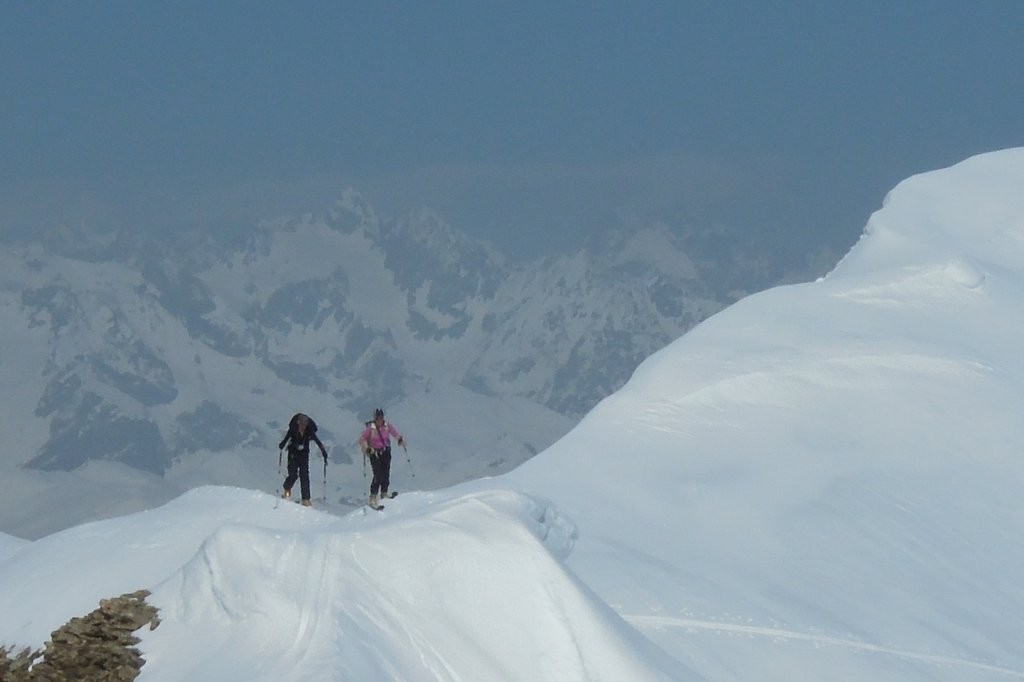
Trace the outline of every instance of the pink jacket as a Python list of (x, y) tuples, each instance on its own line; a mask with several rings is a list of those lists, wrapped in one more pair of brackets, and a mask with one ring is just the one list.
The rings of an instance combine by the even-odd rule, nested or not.
[(382, 429), (378, 430), (375, 422), (371, 422), (368, 426), (365, 427), (360, 436), (358, 442), (361, 450), (365, 450), (368, 444), (371, 449), (380, 450), (390, 446), (390, 437), (393, 436), (402, 444), (403, 438), (392, 424), (385, 422)]

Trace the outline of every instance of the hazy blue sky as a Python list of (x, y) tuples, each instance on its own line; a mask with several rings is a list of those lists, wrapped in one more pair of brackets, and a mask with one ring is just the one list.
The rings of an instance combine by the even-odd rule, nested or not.
[(283, 212), (320, 211), (351, 184), (388, 212), (429, 204), (462, 230), (491, 239), (502, 248), (531, 252), (566, 247), (589, 230), (649, 219), (731, 221), (786, 239), (850, 243), (886, 191), (902, 178), (985, 151), (1024, 144), (1024, 1), (595, 2), (15, 2), (0, 0), (0, 230), (11, 234), (64, 221), (135, 227), (234, 229)]

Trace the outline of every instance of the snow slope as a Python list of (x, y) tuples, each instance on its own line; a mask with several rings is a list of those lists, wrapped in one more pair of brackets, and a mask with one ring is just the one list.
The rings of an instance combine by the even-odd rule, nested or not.
[(99, 598), (147, 587), (163, 622), (142, 634), (143, 680), (223, 679), (588, 680), (1024, 680), (1024, 630), (1022, 452), (1024, 306), (1024, 149), (977, 156), (951, 168), (910, 178), (892, 191), (856, 246), (826, 278), (750, 296), (713, 317), (642, 363), (626, 386), (596, 407), (563, 439), (512, 472), (433, 492), (403, 492), (382, 511), (302, 508), (262, 493), (227, 487), (200, 487), (155, 510), (79, 526), (28, 543), (0, 540), (0, 642), (39, 647), (55, 626), (94, 607)]
[[(562, 512), (580, 522), (580, 541), (567, 563), (608, 602), (682, 661), (704, 660), (701, 670), (712, 679), (982, 679), (1024, 670), (1024, 652), (1018, 636), (1024, 623), (1021, 483), (1024, 479), (1024, 367), (1019, 350), (1024, 337), (1024, 149), (972, 158), (950, 169), (914, 177), (899, 185), (871, 220), (863, 238), (833, 272), (818, 282), (777, 288), (745, 299), (702, 324), (642, 364), (625, 387), (595, 408), (571, 434), (509, 476), (519, 487), (554, 498)], [(740, 635), (744, 643), (720, 644), (719, 632)], [(566, 480), (551, 472), (573, 472)]]
[(686, 670), (646, 641), (561, 565), (545, 542), (572, 543), (571, 530), (557, 527), (557, 514), (527, 496), (502, 489), (453, 497), (414, 492), (388, 503), (400, 514), (362, 510), (340, 517), (243, 489), (200, 487), (157, 509), (75, 527), (29, 544), (0, 564), (0, 609), (6, 616), (0, 641), (37, 644), (72, 615), (89, 612), (100, 598), (148, 585), (162, 622), (155, 630), (140, 632), (146, 663), (140, 680), (379, 679), (685, 679)]

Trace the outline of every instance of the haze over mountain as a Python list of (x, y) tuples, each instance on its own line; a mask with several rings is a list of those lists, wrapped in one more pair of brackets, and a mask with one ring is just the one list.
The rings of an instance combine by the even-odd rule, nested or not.
[[(1024, 339), (1024, 148), (981, 156), (901, 182), (872, 217), (861, 240), (828, 275), (814, 282), (777, 287), (734, 303), (642, 362), (626, 385), (591, 410), (566, 436), (511, 472), (437, 491), (401, 493), (384, 511), (300, 508), (263, 492), (224, 487), (196, 488), (159, 509), (77, 526), (32, 542), (0, 535), (0, 643), (39, 648), (52, 629), (109, 596), (145, 588), (162, 621), (142, 632), (143, 680), (272, 679), (844, 680), (905, 681), (1024, 679), (1024, 627), (1022, 462), (1024, 370), (1019, 351)], [(71, 511), (55, 506), (50, 513), (72, 525)]]
[(316, 418), (334, 463), (316, 481), (349, 498), (363, 495), (366, 486), (364, 466), (354, 447), (356, 433), (373, 408), (382, 405), (414, 445), (400, 472), (405, 487), (432, 488), (507, 471), (557, 439), (595, 403), (620, 386), (642, 359), (734, 299), (787, 278), (811, 275), (785, 271), (789, 258), (756, 251), (723, 226), (692, 225), (684, 239), (658, 222), (594, 239), (572, 255), (552, 255), (527, 264), (511, 263), (487, 244), (470, 238), (427, 209), (398, 218), (382, 216), (352, 189), (324, 213), (263, 222), (244, 240), (104, 230), (93, 226), (61, 226), (33, 241), (8, 241), (0, 252), (1, 379), (8, 388), (8, 408), (0, 417), (8, 447), (0, 457), (0, 470), (21, 482), (20, 493), (0, 501), (0, 530), (30, 537), (54, 531), (44, 510), (57, 495), (87, 519), (136, 510), (201, 483), (221, 483), (273, 490), (283, 478), (275, 469), (276, 445), (291, 414), (302, 410)]

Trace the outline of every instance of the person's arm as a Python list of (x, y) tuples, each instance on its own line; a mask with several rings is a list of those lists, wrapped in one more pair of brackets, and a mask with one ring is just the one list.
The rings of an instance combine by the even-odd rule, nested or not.
[(389, 430), (390, 434), (396, 438), (399, 446), (404, 446), (405, 440), (403, 436), (399, 433), (394, 425), (389, 423)]
[(369, 440), (370, 428), (366, 427), (361, 433), (357, 441), (359, 447), (362, 453), (366, 453), (369, 449)]
[(328, 458), (327, 452), (323, 444), (320, 440), (317, 435), (313, 434), (312, 438), (316, 443), (321, 451), (324, 460), (326, 461)]
[(279, 444), (279, 450), (283, 449), (291, 436), (291, 430), (289, 429), (282, 440)]

